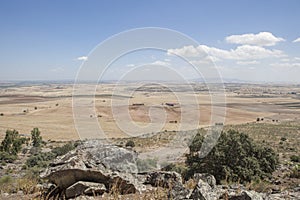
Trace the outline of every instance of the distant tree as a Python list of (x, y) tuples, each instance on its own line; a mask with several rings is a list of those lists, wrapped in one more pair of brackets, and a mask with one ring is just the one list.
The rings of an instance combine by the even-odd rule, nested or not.
[(0, 150), (9, 154), (13, 155), (17, 155), (18, 151), (19, 153), (22, 147), (22, 144), (24, 144), (26, 140), (26, 138), (24, 137), (20, 137), (18, 131), (14, 130), (7, 130), (6, 133), (4, 140), (1, 143), (1, 145)]
[(32, 145), (35, 147), (39, 147), (42, 143), (42, 137), (40, 136), (40, 132), (38, 128), (34, 128), (31, 132)]
[(135, 145), (134, 141), (130, 140), (126, 142), (128, 143), (125, 144), (126, 147), (135, 147)]

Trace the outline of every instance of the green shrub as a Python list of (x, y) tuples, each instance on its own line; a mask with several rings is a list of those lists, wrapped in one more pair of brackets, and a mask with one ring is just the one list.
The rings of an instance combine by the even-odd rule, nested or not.
[(51, 152), (47, 152), (39, 153), (35, 155), (30, 156), (26, 161), (25, 165), (30, 168), (35, 167), (41, 167), (43, 168), (47, 166), (51, 160), (52, 160), (58, 156), (60, 156), (64, 155), (75, 148), (78, 144), (79, 143), (72, 143), (70, 142), (60, 147), (56, 147), (51, 150)]
[(290, 160), (293, 162), (300, 162), (300, 156), (295, 155), (291, 155), (293, 156), (290, 156)]
[(11, 163), (15, 160), (17, 159), (17, 155), (6, 153), (8, 152), (0, 152), (0, 160), (4, 163)]
[(41, 146), (42, 142), (42, 137), (40, 136), (40, 132), (38, 128), (33, 128), (33, 130), (31, 132), (32, 145), (35, 147), (37, 147)]
[(5, 152), (12, 155), (17, 155), (17, 153), (19, 153), (21, 149), (23, 144), (25, 143), (26, 139), (25, 137), (20, 137), (18, 131), (14, 130), (7, 130), (6, 133), (4, 140), (1, 142), (0, 151)]
[(222, 180), (225, 180), (229, 182), (236, 182), (240, 181), (242, 183), (257, 179), (271, 176), (271, 174), (276, 168), (278, 161), (278, 156), (270, 147), (263, 147), (257, 144), (247, 135), (230, 129), (228, 132), (222, 132), (217, 143), (206, 157), (202, 158), (199, 157), (199, 153), (204, 139), (203, 135), (197, 134), (189, 147), (191, 152), (187, 156), (186, 163), (188, 167), (187, 178), (192, 177), (194, 173), (198, 172), (201, 173), (209, 173), (215, 176), (218, 183)]
[(35, 166), (44, 168), (45, 167), (47, 166), (49, 162), (47, 161), (53, 160), (55, 158), (55, 154), (51, 152), (42, 152), (44, 153), (40, 153), (36, 155), (30, 156), (26, 161), (26, 163), (25, 163), (27, 167), (31, 167), (30, 168)]
[(64, 145), (60, 147), (56, 147), (51, 150), (51, 152), (57, 156), (61, 156), (64, 155), (70, 151), (74, 149), (75, 149), (76, 145), (76, 143), (69, 142)]
[(185, 178), (187, 175), (188, 167), (183, 164), (178, 164), (172, 163), (162, 168), (163, 171), (174, 171), (180, 174), (181, 174), (181, 176)]

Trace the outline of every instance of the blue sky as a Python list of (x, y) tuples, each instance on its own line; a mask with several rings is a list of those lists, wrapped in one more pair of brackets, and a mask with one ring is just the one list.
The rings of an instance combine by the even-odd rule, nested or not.
[[(86, 56), (98, 44), (113, 35), (129, 29), (145, 27), (159, 27), (173, 29), (194, 38), (202, 46), (198, 47), (189, 47), (197, 51), (204, 49), (211, 54), (224, 78), (257, 81), (298, 82), (298, 76), (300, 72), (300, 42), (296, 42), (300, 35), (300, 1), (295, 0), (281, 1), (277, 0), (263, 1), (256, 0), (246, 1), (231, 0), (225, 1), (140, 1), (78, 0), (51, 0), (46, 1), (32, 0), (23, 1), (12, 0), (2, 1), (0, 3), (0, 80), (51, 80), (74, 79), (82, 61), (77, 58)], [(144, 61), (154, 63), (169, 62), (166, 54), (153, 56), (152, 53), (147, 52), (149, 59)], [(124, 65), (132, 65), (141, 63), (133, 57), (115, 66), (116, 70)], [(190, 56), (197, 62), (197, 55), (187, 55), (178, 49), (169, 51), (185, 56)], [(243, 57), (245, 51), (250, 55)], [(176, 65), (175, 61), (168, 64)], [(264, 56), (252, 55), (257, 53)]]

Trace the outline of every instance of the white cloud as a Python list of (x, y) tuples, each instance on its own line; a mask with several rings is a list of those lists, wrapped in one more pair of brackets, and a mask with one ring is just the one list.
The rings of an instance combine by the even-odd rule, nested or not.
[(253, 33), (248, 34), (236, 35), (232, 35), (225, 38), (226, 42), (236, 44), (248, 45), (265, 46), (273, 46), (277, 44), (278, 42), (285, 41), (285, 39), (279, 37), (275, 37), (272, 33), (268, 32), (261, 32), (257, 34), (251, 34)]
[(300, 67), (300, 63), (292, 62), (294, 63), (288, 62), (290, 63), (274, 63), (270, 64), (270, 66), (277, 67)]
[(128, 64), (125, 66), (130, 67), (134, 67), (136, 65), (132, 64)]
[(259, 61), (255, 60), (251, 61), (237, 61), (237, 64), (240, 65), (255, 65), (261, 63)]
[(280, 59), (280, 61), (285, 62), (289, 62), (291, 60), (288, 58), (282, 58), (284, 59)]
[(212, 47), (209, 47), (205, 45), (199, 45), (198, 47), (190, 46), (185, 46), (179, 49), (170, 49), (166, 52), (170, 55), (175, 54), (180, 56), (193, 58), (197, 58), (197, 60), (207, 59), (207, 55), (212, 56), (211, 58), (215, 59), (214, 61), (219, 59), (236, 60), (253, 60), (267, 58), (280, 57), (284, 57), (285, 55), (282, 51), (278, 50), (272, 50), (259, 46), (245, 45), (239, 46), (235, 49), (227, 50), (220, 49)]
[(149, 64), (154, 65), (165, 66), (169, 66), (171, 64), (168, 62), (158, 60)]
[(82, 57), (77, 57), (77, 60), (81, 61), (85, 61), (89, 58), (86, 56), (80, 56)]
[(296, 39), (292, 42), (296, 43), (294, 42), (300, 42), (300, 37)]

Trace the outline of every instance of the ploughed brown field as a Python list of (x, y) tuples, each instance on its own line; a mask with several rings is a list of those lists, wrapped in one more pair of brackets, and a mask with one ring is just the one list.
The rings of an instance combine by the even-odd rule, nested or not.
[[(92, 120), (98, 120), (99, 124), (107, 137), (112, 138), (129, 137), (125, 132), (118, 127), (117, 121), (126, 122), (126, 115), (129, 114), (131, 120), (139, 126), (144, 127), (152, 123), (162, 123), (161, 131), (167, 130), (169, 131), (180, 130), (182, 116), (187, 123), (196, 124), (198, 128), (206, 127), (219, 121), (211, 121), (211, 113), (213, 94), (209, 93), (205, 85), (201, 83), (195, 83), (192, 90), (180, 84), (168, 84), (169, 87), (165, 87), (161, 84), (148, 84), (126, 83), (118, 85), (106, 83), (95, 86), (95, 95), (91, 100), (91, 104), (95, 105), (95, 112), (90, 113), (86, 118)], [(22, 134), (29, 134), (34, 127), (38, 127), (40, 130), (44, 139), (59, 140), (74, 140), (79, 139), (75, 126), (73, 118), (72, 103), (72, 98), (73, 84), (35, 84), (31, 85), (13, 84), (6, 84), (2, 83), (0, 87), (0, 137), (3, 138), (7, 129), (16, 129)], [(216, 104), (215, 108), (225, 109), (226, 113), (216, 111), (216, 116), (221, 119), (225, 117), (224, 125), (237, 124), (242, 124), (250, 122), (255, 122), (258, 118), (263, 119), (263, 123), (278, 123), (291, 120), (294, 121), (300, 118), (300, 86), (294, 85), (237, 84), (236, 84), (225, 84), (226, 105)], [(164, 122), (158, 122), (155, 118), (155, 112), (164, 114)], [(200, 116), (200, 121), (196, 121), (198, 113)], [(185, 129), (193, 129), (196, 127), (190, 127), (186, 126)], [(149, 117), (149, 114), (154, 114), (154, 118)]]

